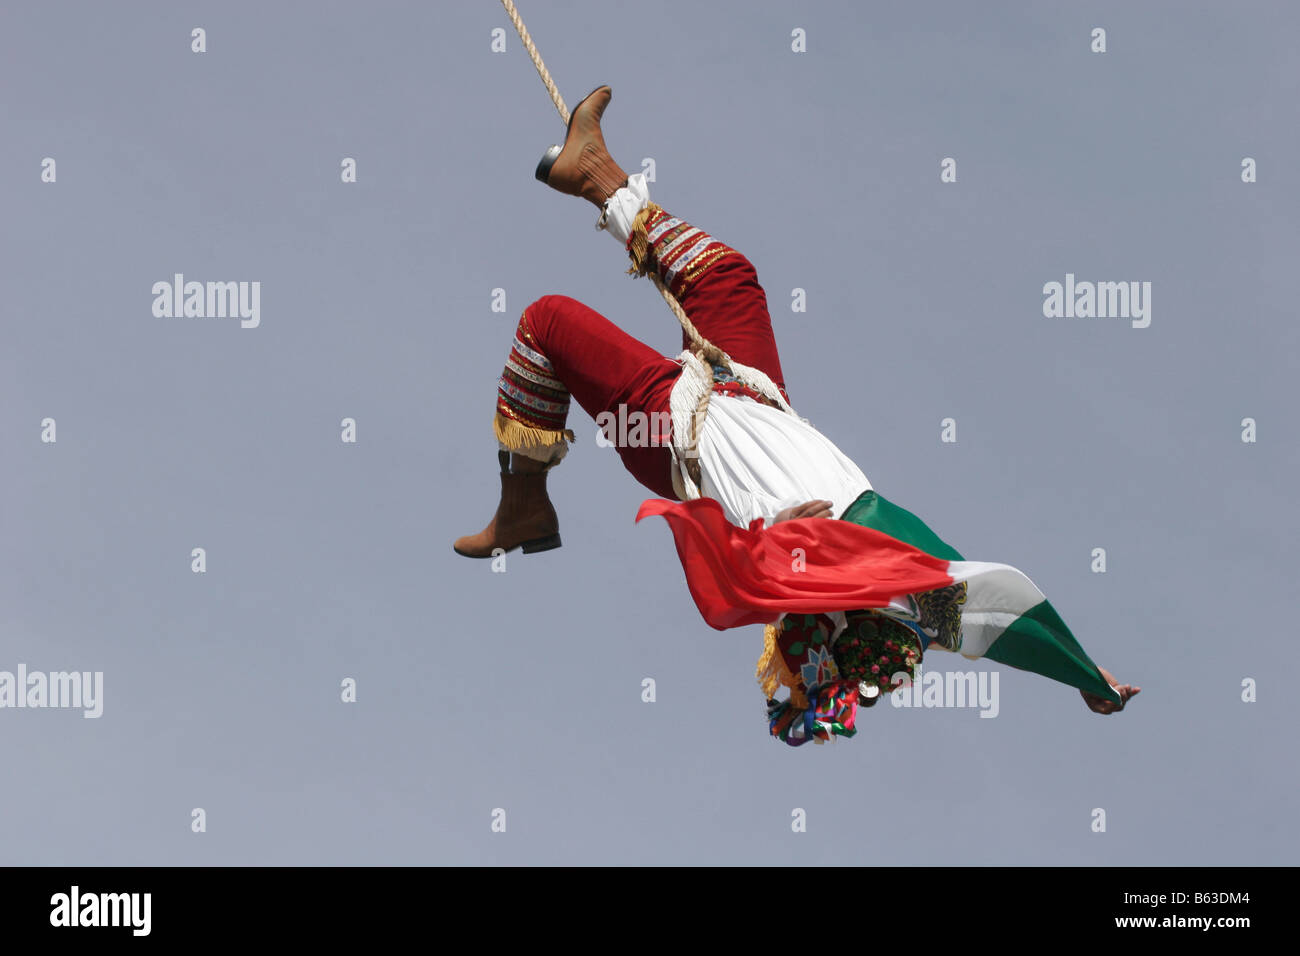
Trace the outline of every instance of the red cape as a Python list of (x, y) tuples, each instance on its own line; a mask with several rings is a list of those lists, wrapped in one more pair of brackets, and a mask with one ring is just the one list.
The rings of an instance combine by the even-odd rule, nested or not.
[(717, 500), (702, 498), (682, 503), (650, 498), (642, 503), (635, 520), (658, 514), (668, 520), (692, 597), (705, 621), (718, 630), (774, 621), (783, 613), (819, 613), (887, 606), (894, 597), (937, 589), (952, 584), (947, 561), (930, 555), (887, 534), (846, 521), (825, 518), (789, 520), (764, 528), (760, 518), (744, 529), (730, 523)]

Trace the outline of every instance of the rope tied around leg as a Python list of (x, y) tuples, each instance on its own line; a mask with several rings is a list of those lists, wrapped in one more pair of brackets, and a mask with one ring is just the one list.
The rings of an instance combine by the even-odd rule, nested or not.
[[(680, 496), (685, 499), (701, 497), (698, 447), (712, 393), (713, 379), (712, 366), (717, 365), (730, 369), (735, 378), (745, 382), (790, 414), (794, 412), (769, 377), (761, 371), (733, 362), (725, 352), (703, 337), (657, 272), (646, 235), (645, 220), (649, 213), (648, 208), (640, 212), (635, 220), (628, 251), (633, 263), (630, 274), (648, 276), (682, 327), (690, 348), (680, 356), (684, 364), (684, 377), (690, 378), (690, 388), (683, 391), (683, 397), (690, 402), (690, 409), (673, 407), (674, 428), (675, 440), (674, 457), (679, 467), (674, 471), (674, 487), (681, 486)], [(564, 124), (569, 124), (570, 112), (533, 42), (512, 0), (501, 1)], [(603, 226), (606, 217), (603, 213), (598, 228)]]
[[(512, 0), (500, 0), (563, 122), (568, 125), (570, 113), (558, 89), (534, 44)], [(681, 325), (693, 350), (699, 352), (706, 361), (730, 366), (730, 361), (726, 354), (711, 343), (700, 334), (677, 301), (658, 276), (652, 272), (650, 278)], [(648, 274), (643, 271), (637, 274)]]

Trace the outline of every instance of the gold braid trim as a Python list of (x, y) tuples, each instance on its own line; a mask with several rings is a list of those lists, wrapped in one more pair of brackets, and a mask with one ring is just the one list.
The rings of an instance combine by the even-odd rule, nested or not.
[(646, 226), (646, 222), (651, 215), (657, 212), (663, 212), (662, 208), (653, 202), (648, 202), (644, 209), (638, 212), (633, 222), (628, 245), (628, 252), (633, 264), (627, 271), (630, 276), (645, 276), (655, 265), (653, 251), (650, 245)]
[(756, 676), (767, 698), (774, 698), (779, 686), (784, 686), (790, 689), (790, 703), (793, 708), (806, 709), (809, 704), (800, 679), (790, 671), (779, 648), (778, 642), (779, 628), (775, 625), (770, 624), (765, 626), (765, 643), (764, 650), (757, 663)]
[(494, 418), (494, 433), (499, 442), (511, 451), (561, 444), (575, 440), (575, 434), (571, 429), (547, 430), (531, 427), (496, 412)]

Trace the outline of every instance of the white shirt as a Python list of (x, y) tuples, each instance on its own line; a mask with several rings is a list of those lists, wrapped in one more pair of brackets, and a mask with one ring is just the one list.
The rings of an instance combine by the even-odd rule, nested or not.
[(838, 518), (856, 498), (871, 487), (863, 472), (822, 434), (802, 419), (744, 396), (714, 393), (709, 403), (698, 445), (703, 496), (718, 500), (730, 522), (746, 528), (755, 517), (769, 522), (782, 509), (817, 499), (832, 501), (834, 518)]

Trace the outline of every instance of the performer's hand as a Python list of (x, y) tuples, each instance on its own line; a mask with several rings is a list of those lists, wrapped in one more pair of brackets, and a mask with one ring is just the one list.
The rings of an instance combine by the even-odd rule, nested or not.
[(826, 500), (814, 500), (803, 504), (782, 510), (773, 519), (773, 524), (787, 520), (806, 518), (833, 518), (833, 502)]
[(1138, 694), (1142, 688), (1124, 684), (1119, 684), (1114, 676), (1104, 669), (1099, 667), (1098, 669), (1102, 675), (1121, 697), (1121, 702), (1118, 704), (1095, 695), (1080, 691), (1081, 695), (1090, 710), (1102, 714), (1110, 714), (1122, 710), (1129, 699)]

